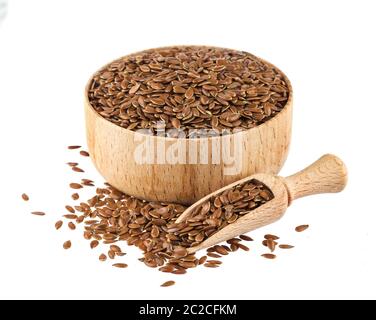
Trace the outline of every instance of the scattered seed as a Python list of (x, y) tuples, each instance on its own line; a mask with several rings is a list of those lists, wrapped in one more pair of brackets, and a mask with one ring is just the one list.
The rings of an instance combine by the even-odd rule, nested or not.
[(108, 256), (110, 259), (114, 259), (115, 257), (115, 252), (111, 250), (108, 251)]
[(296, 227), (295, 230), (297, 232), (302, 232), (309, 228), (309, 225), (300, 225)]
[(94, 240), (90, 242), (90, 248), (92, 249), (96, 248), (99, 244), (99, 241), (95, 240)]
[[(245, 184), (238, 185), (210, 199), (200, 207), (182, 224), (175, 224), (176, 220), (187, 207), (176, 204), (144, 201), (124, 194), (106, 183), (104, 188), (97, 188), (93, 197), (87, 201), (74, 206), (65, 206), (70, 213), (63, 216), (78, 223), (84, 222), (84, 238), (91, 241), (89, 246), (94, 250), (100, 242), (111, 245), (107, 255), (101, 254), (98, 259), (102, 261), (125, 255), (114, 242), (125, 241), (130, 245), (135, 245), (145, 253), (139, 260), (151, 268), (157, 268), (161, 271), (179, 275), (187, 273), (188, 269), (203, 265), (209, 268), (216, 268), (221, 264), (221, 260), (208, 260), (208, 257), (217, 259), (239, 249), (250, 250), (241, 241), (254, 241), (251, 237), (244, 235), (227, 240), (228, 245), (218, 245), (207, 249), (207, 254), (197, 259), (194, 254), (188, 254), (188, 248), (195, 246), (203, 241), (225, 226), (234, 222), (243, 215), (272, 199), (273, 195), (265, 185), (255, 179)], [(80, 188), (84, 185), (95, 185), (91, 179), (81, 179), (81, 183), (71, 183), (69, 187)], [(277, 245), (276, 241), (278, 237), (270, 234), (265, 236), (265, 245)], [(66, 241), (63, 246), (66, 250), (71, 247), (71, 241)], [(62, 228), (63, 222), (59, 221), (54, 224), (56, 229)], [(79, 194), (74, 192), (71, 196), (73, 200), (79, 200)], [(68, 222), (68, 227), (72, 229), (77, 228), (74, 222)], [(122, 268), (127, 264), (115, 263), (114, 267)], [(267, 259), (275, 258), (274, 254), (264, 254)], [(185, 87), (184, 94), (188, 91), (190, 86), (186, 84), (181, 84)], [(141, 103), (143, 98), (138, 97), (139, 91), (134, 95)], [(192, 99), (198, 99), (194, 88)], [(75, 167), (79, 164), (71, 162), (70, 167)], [(165, 100), (164, 95), (155, 99)], [(280, 249), (286, 246), (293, 247), (288, 245), (280, 245)], [(222, 99), (229, 98), (221, 94)], [(145, 89), (140, 85), (140, 92)], [(180, 115), (177, 119), (182, 122)], [(157, 88), (158, 83), (152, 86)], [(207, 90), (211, 91), (210, 84)], [(79, 217), (74, 212), (79, 212)], [(156, 101), (162, 105), (162, 101)]]
[(117, 240), (106, 240), (102, 242), (105, 244), (111, 244), (117, 242)]
[(66, 249), (70, 249), (71, 247), (71, 241), (66, 241), (65, 243), (64, 241), (63, 248)]
[(277, 243), (273, 240), (271, 239), (267, 239), (269, 240), (266, 240), (267, 247), (269, 248), (271, 252), (274, 252), (276, 244)]
[(82, 147), (78, 145), (72, 145), (67, 147), (69, 148), (67, 149), (73, 150), (74, 149), (78, 149)]
[(245, 251), (249, 251), (250, 250), (249, 247), (246, 246), (240, 243), (239, 244), (238, 242), (237, 247)]
[(75, 189), (81, 189), (82, 187), (82, 185), (78, 183), (70, 183), (70, 188)]
[(92, 183), (95, 181), (88, 179), (85, 178), (81, 179), (82, 183)]
[(220, 246), (226, 250), (226, 251), (230, 252), (233, 250), (229, 249), (231, 248), (226, 245), (222, 245)]
[(199, 260), (198, 264), (200, 265), (204, 264), (207, 260), (207, 256), (202, 256)]
[(29, 201), (29, 196), (27, 194), (23, 193), (21, 196), (24, 201)]
[(107, 256), (105, 254), (101, 254), (99, 257), (99, 260), (103, 262), (107, 260)]
[(87, 151), (81, 150), (80, 153), (81, 156), (89, 157), (90, 155)]
[(73, 193), (71, 196), (72, 199), (74, 200), (78, 200), (79, 198), (79, 194), (77, 193)]
[(76, 172), (80, 172), (80, 173), (84, 172), (84, 170), (76, 166), (75, 166), (71, 168), (73, 169), (72, 170)]
[(179, 262), (179, 266), (180, 266), (186, 269), (191, 268), (197, 267), (195, 266), (197, 265), (193, 262), (185, 261), (181, 261), (183, 262)]
[(284, 249), (289, 249), (294, 248), (294, 246), (286, 244), (281, 244), (280, 243), (279, 248)]
[(250, 237), (246, 235), (240, 235), (239, 238), (245, 241), (252, 241), (254, 240)]
[(230, 247), (232, 251), (233, 252), (237, 251), (239, 248), (238, 244), (236, 243), (232, 243), (230, 246)]
[(267, 259), (275, 259), (276, 257), (276, 255), (269, 253), (265, 253), (267, 254), (262, 254), (261, 256)]
[(178, 269), (171, 272), (172, 273), (178, 275), (186, 274), (188, 272), (184, 269)]
[(126, 268), (129, 266), (127, 264), (123, 263), (116, 263), (112, 265), (113, 267), (120, 268)]
[(89, 179), (81, 179), (81, 181), (82, 185), (89, 186), (94, 186), (94, 181), (93, 181)]
[(74, 220), (78, 218), (78, 216), (74, 214), (67, 214), (62, 216), (65, 217), (67, 219), (69, 219)]
[(69, 229), (74, 230), (76, 229), (76, 225), (72, 222), (69, 222), (68, 225)]
[(35, 212), (31, 212), (31, 214), (38, 216), (45, 216), (45, 213), (40, 211), (33, 211)]
[(265, 236), (264, 234), (264, 238), (267, 240), (271, 239), (272, 240), (278, 240), (279, 238), (278, 236), (270, 234), (266, 234)]
[(205, 263), (204, 266), (210, 268), (216, 268), (220, 266), (217, 264)]
[(117, 253), (121, 253), (122, 252), (120, 247), (116, 245), (111, 245), (110, 247), (110, 251), (111, 250), (117, 254)]
[(67, 165), (71, 167), (74, 167), (78, 165), (78, 163), (76, 162), (68, 162)]
[(242, 240), (237, 238), (233, 238), (226, 241), (228, 244), (236, 244), (240, 242)]
[(75, 209), (71, 206), (67, 205), (65, 207), (67, 211), (68, 211), (73, 214), (75, 213)]
[(161, 287), (167, 287), (171, 286), (175, 284), (175, 281), (168, 281), (164, 282), (162, 285), (161, 283)]
[(222, 255), (228, 255), (228, 251), (224, 248), (220, 246), (216, 246), (215, 248), (216, 252)]
[(160, 266), (159, 271), (167, 273), (172, 273), (170, 272), (174, 271), (174, 267), (172, 265), (169, 265), (165, 266), (161, 267)]
[(55, 229), (58, 230), (62, 227), (63, 223), (64, 222), (60, 220), (56, 222), (55, 225)]
[(91, 240), (93, 236), (91, 232), (89, 231), (85, 231), (84, 234), (84, 238), (87, 240)]

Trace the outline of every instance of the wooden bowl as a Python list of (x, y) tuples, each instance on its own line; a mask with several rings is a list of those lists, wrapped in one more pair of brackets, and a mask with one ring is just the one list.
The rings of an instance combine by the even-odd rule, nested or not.
[[(167, 150), (178, 143), (186, 143), (187, 149), (185, 155), (188, 160), (193, 153), (195, 144), (198, 149), (197, 158), (201, 157), (199, 145), (208, 146), (208, 159), (211, 159), (213, 147), (226, 144), (239, 151), (234, 153), (234, 165), (229, 165), (222, 159), (217, 163), (210, 163), (206, 164), (176, 163), (159, 164), (154, 157), (153, 163), (140, 163), (134, 158), (140, 144), (140, 140), (145, 139), (145, 135), (118, 126), (99, 115), (89, 103), (88, 92), (91, 78), (86, 88), (84, 104), (85, 108), (87, 143), (92, 160), (97, 169), (108, 183), (125, 193), (136, 197), (148, 200), (180, 203), (188, 205), (193, 203), (208, 194), (231, 183), (256, 173), (278, 173), (283, 165), (288, 153), (291, 133), (292, 107), (292, 88), (288, 79), (281, 71), (289, 88), (289, 98), (284, 108), (273, 118), (256, 127), (223, 137), (223, 136), (207, 138), (187, 139), (178, 139), (153, 136), (148, 136), (149, 142), (155, 148), (164, 143)], [(193, 149), (190, 149), (188, 143), (192, 143)], [(231, 167), (235, 168), (231, 173)]]

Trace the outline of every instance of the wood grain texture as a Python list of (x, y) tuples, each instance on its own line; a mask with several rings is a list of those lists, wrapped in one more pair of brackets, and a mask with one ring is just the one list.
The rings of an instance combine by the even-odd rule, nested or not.
[[(234, 174), (225, 174), (230, 166), (221, 158), (218, 164), (198, 164), (158, 164), (155, 158), (154, 164), (140, 164), (135, 161), (134, 154), (138, 145), (137, 138), (142, 138), (141, 134), (118, 126), (105, 119), (96, 112), (90, 104), (88, 98), (88, 89), (90, 82), (86, 88), (84, 105), (85, 109), (87, 143), (92, 160), (97, 169), (110, 184), (127, 194), (147, 200), (173, 202), (189, 205), (215, 190), (255, 173), (278, 173), (284, 163), (287, 156), (290, 142), (292, 109), (292, 88), (286, 76), (285, 78), (291, 92), (287, 103), (281, 112), (265, 123), (251, 129), (238, 133), (229, 136), (231, 147), (237, 137), (241, 142), (241, 152), (234, 154), (234, 164), (239, 165), (240, 169)], [(208, 144), (208, 159), (211, 159), (213, 145), (221, 145), (224, 137), (214, 137), (206, 139), (199, 138), (195, 143), (190, 139), (191, 143), (200, 149), (200, 145)], [(149, 147), (156, 149), (158, 145), (165, 144), (166, 149), (176, 143), (176, 139), (153, 136)], [(194, 149), (186, 148), (186, 158), (190, 159)], [(202, 156), (199, 150), (198, 157)]]
[(326, 154), (308, 167), (301, 171), (284, 179), (289, 192), (290, 202), (296, 199), (306, 196), (323, 193), (333, 193), (342, 191), (345, 187), (347, 182), (347, 170), (345, 165), (342, 160), (335, 156), (330, 154)]

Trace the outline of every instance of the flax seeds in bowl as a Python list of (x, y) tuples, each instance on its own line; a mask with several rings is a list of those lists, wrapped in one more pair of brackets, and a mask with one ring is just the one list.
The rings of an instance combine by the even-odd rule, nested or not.
[(163, 123), (167, 128), (208, 129), (230, 129), (249, 129), (261, 124), (277, 115), (287, 103), (289, 95), (289, 88), (284, 76), (273, 66), (247, 52), (210, 47), (173, 47), (148, 50), (121, 58), (111, 63), (96, 73), (89, 86), (88, 96), (90, 103), (101, 116), (117, 125), (130, 130), (145, 129), (156, 130), (158, 123)]
[[(89, 152), (98, 170), (111, 185), (130, 195), (153, 201), (165, 201), (191, 204), (209, 193), (237, 180), (258, 172), (277, 173), (286, 159), (290, 140), (292, 103), (292, 88), (286, 76), (271, 64), (247, 52), (206, 46), (179, 46), (146, 50), (120, 58), (108, 64), (93, 75), (86, 88), (85, 104), (87, 135)], [(235, 150), (231, 162), (234, 170), (227, 170), (229, 163), (221, 153), (226, 142), (229, 150)], [(151, 152), (140, 161), (136, 159), (145, 136), (149, 138), (146, 152)], [(171, 151), (180, 143), (185, 148), (177, 158)]]

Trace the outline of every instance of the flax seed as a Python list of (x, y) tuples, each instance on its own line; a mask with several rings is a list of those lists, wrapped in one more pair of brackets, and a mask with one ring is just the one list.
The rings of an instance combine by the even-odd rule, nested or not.
[(300, 225), (296, 227), (295, 230), (297, 232), (302, 232), (309, 228), (309, 225)]
[(161, 283), (161, 287), (167, 287), (171, 286), (175, 284), (175, 281), (168, 281), (164, 282), (162, 285)]
[(23, 193), (21, 196), (24, 201), (29, 201), (29, 196), (27, 194)]
[(71, 248), (71, 241), (67, 241), (65, 242), (64, 242), (63, 247), (65, 250), (66, 248), (66, 250)]

